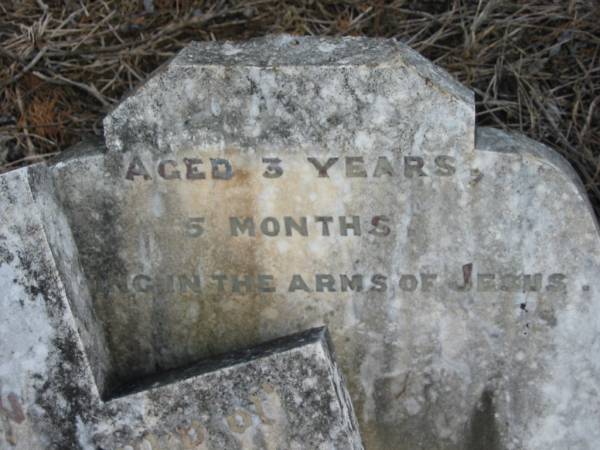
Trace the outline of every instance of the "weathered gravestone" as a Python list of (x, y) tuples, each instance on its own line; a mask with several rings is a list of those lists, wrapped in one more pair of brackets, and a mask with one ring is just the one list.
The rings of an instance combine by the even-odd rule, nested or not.
[[(558, 155), (538, 143), (491, 129), (475, 130), (473, 94), (405, 46), (389, 40), (296, 38), (286, 36), (239, 43), (192, 44), (105, 118), (106, 145), (94, 144), (46, 168), (30, 169), (35, 183), (50, 185), (46, 208), (37, 206), (52, 224), (54, 209), (65, 215), (64, 222), (45, 232), (61, 272), (81, 338), (99, 389), (105, 396), (136, 378), (315, 326), (328, 325), (356, 412), (366, 449), (593, 449), (599, 439), (600, 317), (600, 245), (596, 221), (576, 174)], [(73, 243), (52, 229), (73, 231)]]

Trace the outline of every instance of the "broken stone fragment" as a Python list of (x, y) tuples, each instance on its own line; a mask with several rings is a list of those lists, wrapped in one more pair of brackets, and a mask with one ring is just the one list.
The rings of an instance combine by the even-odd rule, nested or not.
[(321, 328), (280, 339), (255, 348), (230, 354), (152, 378), (126, 388), (133, 392), (120, 391), (119, 396), (97, 406), (94, 421), (78, 424), (79, 434), (89, 436), (89, 448), (215, 449), (263, 449), (267, 448), (304, 449), (330, 448), (359, 450), (363, 448), (352, 406), (342, 378), (333, 359), (325, 329)]

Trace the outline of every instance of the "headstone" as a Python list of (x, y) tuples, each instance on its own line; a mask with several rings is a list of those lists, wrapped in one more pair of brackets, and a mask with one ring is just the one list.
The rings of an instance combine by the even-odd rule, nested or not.
[[(600, 323), (593, 318), (600, 314), (600, 244), (597, 224), (580, 182), (566, 161), (539, 143), (491, 129), (475, 129), (473, 94), (409, 48), (394, 41), (359, 38), (297, 38), (286, 36), (239, 43), (192, 44), (105, 118), (105, 143), (92, 144), (49, 167), (33, 169), (32, 186), (45, 183), (52, 188), (31, 190), (61, 213), (47, 212), (40, 228), (58, 262), (54, 268), (63, 280), (88, 361), (100, 393), (106, 396), (140, 377), (313, 327), (327, 325), (354, 404), (365, 449), (593, 449), (600, 438), (597, 416), (600, 372)], [(16, 230), (8, 219), (0, 229), (2, 248), (31, 252), (26, 224)], [(7, 189), (21, 211), (32, 195)], [(16, 370), (5, 361), (0, 379)], [(15, 380), (12, 393), (25, 389)], [(72, 231), (72, 242), (58, 231)], [(69, 281), (71, 267), (79, 282)]]

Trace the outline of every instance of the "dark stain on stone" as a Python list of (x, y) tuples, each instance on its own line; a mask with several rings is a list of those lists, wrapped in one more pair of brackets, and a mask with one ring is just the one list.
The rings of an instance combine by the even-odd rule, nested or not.
[[(113, 126), (115, 130), (118, 130), (116, 134), (121, 141), (123, 152), (126, 152), (138, 143), (144, 143), (153, 147), (159, 150), (159, 133), (157, 124), (153, 123), (138, 121), (134, 119), (145, 114), (140, 105), (132, 104), (127, 104), (127, 118), (121, 125), (116, 117), (112, 117), (115, 123)], [(155, 100), (155, 104), (151, 106), (154, 109), (160, 111), (159, 105), (158, 107)], [(161, 152), (157, 150), (158, 154)]]
[[(3, 264), (10, 264), (14, 259), (14, 258), (13, 254), (9, 251), (7, 247), (3, 246), (0, 246), (0, 266)], [(0, 236), (0, 242), (6, 239), (2, 236)]]
[[(71, 173), (67, 172), (57, 177), (58, 189), (64, 193), (58, 200), (64, 211), (78, 252), (79, 261), (86, 279), (91, 281), (89, 285), (94, 316), (100, 321), (107, 340), (108, 348), (112, 350), (110, 338), (111, 334), (110, 323), (112, 305), (109, 300), (113, 286), (126, 286), (126, 266), (119, 253), (123, 245), (122, 238), (118, 230), (121, 214), (121, 206), (118, 196), (113, 192), (105, 190), (100, 186), (96, 189), (80, 189), (79, 185), (72, 183), (73, 178)], [(103, 160), (104, 170), (114, 179), (119, 180), (122, 176), (124, 156), (119, 153), (113, 153)], [(98, 386), (102, 393), (114, 384), (115, 374), (109, 371), (102, 386)], [(69, 193), (73, 190), (78, 190), (84, 200), (76, 203)], [(77, 172), (87, 170), (87, 163), (83, 161), (77, 166), (73, 166), (70, 170)], [(113, 368), (114, 353), (109, 351), (109, 367)]]
[(249, 89), (249, 93), (250, 95), (254, 95), (258, 93), (259, 91), (256, 83), (253, 79), (248, 76), (246, 76), (246, 78), (249, 82), (250, 86)]
[(0, 178), (0, 194), (7, 200), (9, 204), (15, 204), (16, 202), (16, 196), (15, 196), (7, 179), (4, 179)]
[(554, 311), (551, 309), (538, 309), (538, 315), (547, 325), (551, 327), (555, 327), (557, 323), (557, 320)]
[(470, 428), (467, 433), (467, 438), (465, 450), (503, 450), (500, 441), (500, 437), (495, 418), (494, 393), (490, 388), (483, 390), (479, 403), (473, 411), (469, 425)]
[(52, 278), (52, 269), (43, 263), (41, 268), (37, 267), (38, 262), (33, 259), (37, 257), (31, 253), (24, 251), (18, 251), (17, 256), (19, 260), (19, 264), (23, 272), (31, 274), (30, 280), (34, 280), (32, 284), (23, 284), (23, 287), (33, 301), (40, 295), (45, 296), (51, 291), (51, 287), (47, 281)]
[[(93, 400), (87, 384), (77, 382), (85, 378), (85, 373), (82, 369), (85, 365), (84, 356), (77, 347), (77, 336), (71, 332), (54, 340), (54, 345), (60, 353), (58, 359), (62, 362), (54, 366), (47, 381), (43, 386), (36, 399), (36, 403), (42, 407), (46, 413), (47, 426), (53, 430), (61, 430), (61, 433), (47, 433), (55, 438), (52, 448), (61, 449), (80, 448), (75, 425), (78, 420), (89, 421), (93, 412), (91, 406)], [(59, 401), (64, 401), (65, 407), (60, 409), (56, 406)], [(55, 308), (58, 315), (61, 308)]]
[(485, 175), (479, 171), (481, 170), (477, 169), (471, 169), (471, 174), (472, 180), (468, 183), (472, 186), (476, 185), (481, 181), (484, 176)]
[[(75, 332), (69, 332), (54, 339), (54, 345), (59, 354), (54, 356), (59, 363), (50, 365), (46, 381), (38, 391), (35, 403), (45, 411), (46, 415), (42, 426), (51, 431), (40, 433), (53, 437), (47, 448), (56, 449), (78, 448), (77, 432), (76, 427), (65, 426), (65, 424), (76, 424), (77, 418), (86, 419), (90, 411), (91, 397), (89, 386), (81, 381), (85, 379), (84, 367), (86, 367), (84, 356), (77, 346), (78, 338)], [(23, 287), (30, 292), (31, 298), (42, 298), (54, 328), (64, 328), (65, 307), (56, 280), (53, 266), (45, 257), (27, 248), (27, 251), (17, 252), (17, 256), (20, 268), (25, 275), (24, 280), (35, 280), (35, 284)], [(68, 406), (62, 407), (56, 407), (62, 402)], [(54, 431), (61, 430), (61, 434)]]
[(464, 265), (463, 266), (463, 277), (464, 285), (466, 286), (470, 285), (471, 281), (473, 267), (473, 263), (469, 263)]

